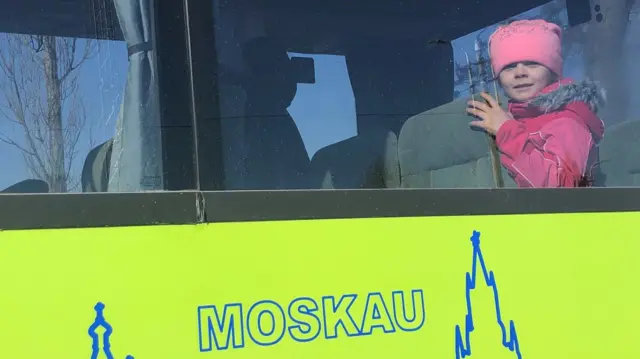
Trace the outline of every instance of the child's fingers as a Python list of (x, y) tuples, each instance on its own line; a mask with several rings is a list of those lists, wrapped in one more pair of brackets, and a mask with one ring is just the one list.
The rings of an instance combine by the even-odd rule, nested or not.
[(485, 121), (487, 120), (487, 113), (484, 112), (478, 109), (470, 108), (468, 108), (466, 109), (467, 113), (468, 113)]
[(481, 110), (482, 111), (487, 112), (491, 109), (490, 108), (486, 103), (472, 100), (471, 100), (467, 102), (468, 106), (472, 107), (472, 108)]
[(499, 105), (495, 99), (490, 95), (488, 93), (482, 92), (480, 95), (483, 97), (492, 108), (498, 108), (499, 106)]
[(480, 128), (486, 130), (488, 129), (488, 128), (485, 122), (483, 121), (472, 121), (468, 124), (472, 127)]

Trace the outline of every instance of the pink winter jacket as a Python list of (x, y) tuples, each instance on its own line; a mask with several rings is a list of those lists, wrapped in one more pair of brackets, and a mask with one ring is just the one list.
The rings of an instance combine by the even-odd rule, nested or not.
[(595, 113), (605, 100), (604, 91), (593, 82), (587, 81), (576, 83), (569, 79), (564, 79), (545, 88), (541, 94), (528, 103), (509, 103), (509, 110), (516, 119), (508, 121), (501, 126), (496, 135), (496, 143), (501, 154), (500, 158), (503, 165), (519, 187), (575, 187), (586, 186), (584, 179), (591, 176), (591, 171), (598, 162), (598, 149), (597, 145), (604, 135), (604, 124)]

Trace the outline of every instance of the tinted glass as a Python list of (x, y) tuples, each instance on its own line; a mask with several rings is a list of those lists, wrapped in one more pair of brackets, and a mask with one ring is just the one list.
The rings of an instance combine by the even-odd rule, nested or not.
[[(88, 192), (156, 190), (164, 188), (155, 54), (152, 50), (151, 8), (133, 11), (128, 1), (110, 1), (78, 2), (43, 1), (37, 6), (11, 6), (4, 10), (13, 14), (0, 22), (0, 149), (1, 157), (0, 188), (10, 192)], [(121, 23), (126, 25), (125, 34), (120, 27)]]
[[(479, 7), (477, 1), (424, 2), (356, 1), (348, 9), (333, 1), (302, 3), (282, 0), (265, 3), (248, 0), (239, 2), (215, 1), (214, 17), (219, 79), (219, 92), (225, 189), (372, 188), (556, 187), (633, 185), (636, 181), (633, 162), (618, 155), (632, 150), (638, 111), (630, 85), (639, 75), (630, 60), (640, 49), (630, 34), (640, 25), (629, 1), (591, 7), (588, 1), (492, 1)], [(530, 83), (505, 84), (494, 78), (545, 62), (522, 53), (489, 60), (488, 37), (499, 27), (518, 19), (545, 20), (548, 34), (556, 25), (558, 42), (542, 43), (554, 62), (542, 67), (555, 69), (557, 77), (547, 76), (545, 85), (563, 85), (564, 103), (548, 106), (514, 116), (516, 127), (544, 114), (554, 118), (539, 119), (538, 123), (564, 124), (559, 133), (545, 126), (541, 143), (529, 134), (539, 132), (541, 125), (525, 127), (523, 144), (490, 136), (498, 131), (469, 126), (474, 119), (467, 111), (467, 101), (487, 90), (508, 112), (509, 86), (521, 94)], [(587, 112), (565, 117), (566, 105), (582, 99)], [(491, 73), (500, 61), (509, 62), (496, 73)], [(605, 89), (608, 103), (600, 100)]]

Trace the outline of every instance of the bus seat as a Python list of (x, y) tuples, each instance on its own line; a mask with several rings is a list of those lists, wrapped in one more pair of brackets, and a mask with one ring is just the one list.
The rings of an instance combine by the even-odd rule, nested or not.
[(84, 192), (107, 192), (108, 188), (108, 184), (110, 167), (110, 161), (112, 150), (112, 140), (110, 139), (90, 151), (86, 158), (83, 166), (81, 178), (82, 190)]
[(27, 179), (29, 180), (24, 180), (13, 185), (0, 191), (0, 194), (25, 194), (27, 193), (32, 194), (45, 193), (49, 193), (49, 185), (45, 181), (38, 179)]
[(380, 130), (372, 131), (339, 142), (321, 149), (313, 156), (309, 174), (311, 188), (336, 189), (383, 188), (398, 188), (400, 184), (400, 176), (397, 149), (397, 137), (393, 132)]
[(293, 119), (287, 110), (296, 95), (297, 85), (292, 65), (285, 48), (266, 38), (258, 38), (248, 42), (242, 50), (250, 72), (243, 84), (246, 94), (245, 131), (247, 151), (245, 185), (245, 189), (294, 189), (307, 187), (306, 176), (310, 161), (300, 133)]
[[(402, 188), (485, 188), (494, 187), (488, 143), (484, 133), (470, 129), (468, 124), (470, 120), (465, 111), (467, 99), (459, 99), (412, 117), (403, 125), (398, 142), (398, 152), (400, 165)], [(503, 169), (502, 173), (506, 187), (515, 187), (515, 183)]]
[(640, 186), (640, 151), (638, 151), (638, 145), (640, 142), (640, 120), (634, 120), (619, 123), (606, 128), (604, 137), (600, 144), (600, 168), (604, 175), (604, 184), (606, 187), (629, 186)]

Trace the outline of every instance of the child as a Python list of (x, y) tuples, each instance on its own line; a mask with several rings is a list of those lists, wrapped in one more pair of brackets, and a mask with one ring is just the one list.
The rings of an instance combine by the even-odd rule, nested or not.
[(489, 49), (492, 68), (509, 100), (508, 112), (502, 110), (496, 100), (486, 93), (481, 94), (486, 101), (469, 101), (467, 111), (480, 120), (470, 122), (471, 126), (480, 128), (495, 136), (501, 162), (519, 187), (578, 187), (589, 186), (593, 168), (598, 162), (598, 143), (604, 135), (604, 124), (595, 114), (604, 101), (604, 91), (590, 81), (578, 83), (562, 78), (563, 61), (561, 55), (561, 30), (558, 26), (543, 20), (520, 20), (498, 28), (489, 39)]

